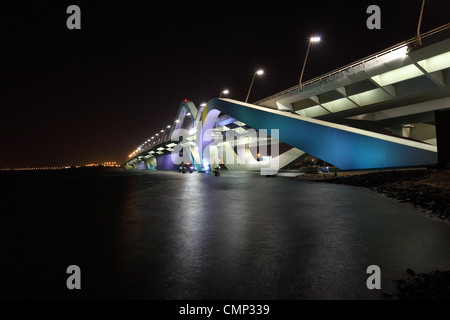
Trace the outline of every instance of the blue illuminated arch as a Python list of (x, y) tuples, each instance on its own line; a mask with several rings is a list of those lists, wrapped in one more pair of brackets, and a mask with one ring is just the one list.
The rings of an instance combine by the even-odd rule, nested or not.
[[(213, 99), (208, 102), (207, 111), (218, 110), (232, 117), (241, 121), (258, 130), (263, 129), (279, 129), (279, 137), (281, 141), (334, 165), (342, 170), (355, 170), (404, 167), (413, 167), (437, 164), (437, 150), (435, 146), (395, 137), (388, 136), (360, 129), (345, 126), (253, 105), (229, 99)], [(218, 112), (214, 111), (214, 115)]]

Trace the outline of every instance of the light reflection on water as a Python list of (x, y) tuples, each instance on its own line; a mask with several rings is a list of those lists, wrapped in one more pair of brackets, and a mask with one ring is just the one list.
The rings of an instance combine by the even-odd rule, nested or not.
[[(430, 218), (410, 207), (364, 189), (354, 187), (292, 180), (283, 177), (269, 178), (246, 172), (223, 172), (219, 178), (211, 174), (188, 173), (119, 171), (82, 176), (22, 178), (4, 182), (9, 188), (6, 209), (10, 211), (3, 229), (1, 250), (7, 255), (1, 271), (11, 274), (11, 287), (20, 283), (24, 286), (45, 284), (47, 292), (39, 291), (42, 297), (70, 297), (51, 276), (59, 269), (78, 261), (85, 273), (82, 297), (95, 298), (198, 299), (381, 299), (380, 292), (367, 290), (366, 285), (366, 268), (374, 263), (382, 268), (382, 289), (393, 290), (393, 280), (406, 276), (405, 269), (411, 268), (418, 272), (428, 272), (436, 268), (449, 269), (450, 263), (450, 225)], [(12, 201), (20, 196), (24, 182), (35, 191), (33, 204)], [(32, 278), (20, 281), (13, 271), (25, 264), (43, 272), (36, 271)], [(59, 204), (42, 196), (50, 192), (57, 195)], [(35, 227), (23, 229), (24, 224), (31, 219)], [(39, 216), (30, 216), (31, 212), (41, 208)], [(18, 254), (11, 241), (23, 251)], [(15, 294), (19, 296), (24, 292), (19, 290)]]
[[(404, 276), (404, 269), (411, 268), (423, 271), (450, 265), (450, 251), (443, 244), (450, 240), (449, 225), (429, 218), (414, 209), (364, 189), (352, 187), (295, 181), (284, 178), (271, 179), (248, 173), (225, 173), (220, 177), (198, 174), (148, 173), (148, 179), (159, 184), (157, 196), (142, 192), (136, 201), (143, 207), (156, 208), (136, 214), (146, 221), (150, 219), (159, 227), (164, 239), (159, 242), (164, 262), (157, 272), (160, 291), (152, 291), (156, 298), (182, 299), (213, 298), (287, 299), (306, 298), (374, 299), (382, 297), (379, 292), (366, 290), (366, 267), (377, 263), (383, 270), (383, 288), (393, 289), (393, 280)], [(132, 225), (141, 231), (132, 230), (131, 234), (148, 233), (148, 229), (142, 224)], [(169, 197), (163, 197), (162, 192), (173, 192)], [(156, 239), (146, 236), (150, 242)]]

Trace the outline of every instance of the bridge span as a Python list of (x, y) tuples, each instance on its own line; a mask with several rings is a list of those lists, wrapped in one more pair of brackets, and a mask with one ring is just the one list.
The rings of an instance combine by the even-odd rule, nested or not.
[(179, 164), (174, 163), (174, 154), (188, 153), (184, 158), (196, 171), (221, 166), (233, 170), (257, 170), (276, 160), (277, 169), (292, 167), (312, 160), (342, 170), (378, 169), (438, 165), (444, 166), (450, 162), (450, 24), (422, 34), (422, 45), (418, 44), (415, 37), (348, 65), (311, 80), (250, 104), (230, 99), (213, 99), (198, 109), (192, 101), (184, 101), (180, 104), (171, 129), (151, 137), (130, 154), (125, 166), (129, 168), (178, 170)]

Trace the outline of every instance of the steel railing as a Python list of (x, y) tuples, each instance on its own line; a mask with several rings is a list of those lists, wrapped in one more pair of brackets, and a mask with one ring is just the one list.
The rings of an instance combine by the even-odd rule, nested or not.
[[(412, 44), (416, 47), (418, 44), (418, 36), (415, 37), (397, 44), (388, 48), (356, 61), (334, 70), (325, 74), (304, 82), (302, 83), (302, 87), (332, 76), (341, 72), (362, 64), (394, 51), (399, 48), (408, 45)], [(258, 105), (267, 101), (288, 93), (294, 91), (299, 90), (300, 86), (299, 84), (294, 86), (277, 93), (270, 96), (257, 101), (252, 104)], [(450, 29), (450, 23), (448, 23), (432, 30), (426, 32), (420, 35), (420, 38), (423, 39), (429, 37), (445, 30)]]

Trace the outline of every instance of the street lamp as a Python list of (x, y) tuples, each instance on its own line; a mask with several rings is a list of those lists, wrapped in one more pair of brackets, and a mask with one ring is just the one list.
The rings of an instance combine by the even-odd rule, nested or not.
[(163, 142), (165, 138), (166, 131), (169, 127), (170, 130), (171, 126), (172, 125), (167, 125), (164, 129), (159, 132), (163, 133), (162, 136)]
[(257, 71), (256, 71), (253, 76), (252, 79), (248, 93), (246, 98), (245, 103), (247, 103), (249, 97), (256, 75), (263, 75), (264, 73), (265, 72), (261, 69)]
[(419, 19), (417, 30), (417, 36), (419, 45), (422, 45), (422, 43), (420, 35), (420, 30), (422, 18), (424, 6), (425, 4), (425, 0), (423, 0), (422, 3)]
[(311, 37), (309, 41), (307, 51), (304, 62), (300, 77), (299, 82), (299, 88), (301, 91), (302, 87), (302, 79), (305, 67), (309, 52), (311, 44), (312, 43), (317, 43), (321, 41), (321, 38), (317, 36), (313, 36), (315, 37)]
[(227, 90), (223, 90), (221, 93), (219, 98), (223, 97), (222, 96), (222, 94), (226, 94), (225, 95), (229, 94), (229, 90), (225, 89)]

